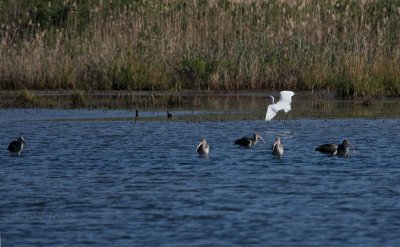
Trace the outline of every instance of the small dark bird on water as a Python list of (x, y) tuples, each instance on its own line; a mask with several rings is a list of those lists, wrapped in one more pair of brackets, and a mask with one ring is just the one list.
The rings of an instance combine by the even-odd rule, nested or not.
[(353, 150), (355, 154), (356, 153), (354, 148), (350, 142), (346, 139), (344, 139), (342, 143), (343, 144), (336, 145), (338, 144), (325, 144), (318, 146), (315, 150), (320, 152), (343, 157), (348, 157), (350, 146)]
[(28, 145), (27, 144), (22, 136), (21, 136), (17, 138), (19, 139), (17, 140), (15, 140), (10, 143), (7, 149), (11, 154), (16, 154), (20, 155), (20, 154), (24, 147), (24, 145)]
[(263, 143), (265, 143), (264, 139), (257, 133), (254, 133), (252, 138), (248, 137), (243, 137), (239, 139), (236, 140), (234, 144), (236, 145), (240, 145), (240, 146), (248, 148), (252, 147), (256, 145), (259, 139), (263, 141)]
[(196, 149), (196, 152), (200, 155), (208, 155), (209, 153), (209, 146), (206, 141), (206, 139), (202, 138)]
[(281, 142), (280, 138), (278, 136), (275, 141), (272, 147), (272, 153), (274, 157), (275, 158), (279, 158), (280, 160), (283, 154), (284, 149), (284, 145)]

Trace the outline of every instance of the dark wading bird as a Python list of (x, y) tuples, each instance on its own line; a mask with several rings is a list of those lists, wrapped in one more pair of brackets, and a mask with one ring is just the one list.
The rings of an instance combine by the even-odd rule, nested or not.
[(353, 150), (355, 154), (356, 152), (354, 148), (350, 142), (346, 139), (344, 139), (342, 143), (343, 144), (336, 145), (338, 144), (326, 144), (318, 146), (315, 150), (320, 152), (343, 157), (348, 157), (350, 146)]
[(275, 141), (272, 147), (272, 155), (273, 153), (274, 158), (279, 158), (280, 160), (282, 156), (284, 151), (284, 146), (281, 142), (280, 138), (278, 136)]
[(209, 146), (206, 141), (206, 139), (202, 138), (196, 149), (196, 152), (200, 155), (208, 155), (209, 153)]
[(282, 110), (286, 113), (290, 111), (291, 110), (291, 106), (292, 96), (294, 96), (294, 92), (290, 91), (281, 91), (280, 93), (280, 97), (279, 101), (275, 103), (275, 101), (274, 97), (270, 95), (269, 97), (271, 98), (272, 104), (269, 105), (267, 111), (265, 120), (268, 121), (272, 120), (274, 118), (278, 111)]
[(24, 147), (24, 145), (27, 145), (28, 149), (29, 148), (27, 144), (22, 136), (21, 136), (17, 138), (19, 139), (17, 140), (15, 140), (10, 143), (7, 149), (11, 154), (16, 154), (20, 155), (20, 154)]
[(236, 144), (241, 146), (249, 148), (256, 145), (259, 139), (262, 140), (263, 143), (265, 143), (264, 139), (257, 133), (254, 133), (253, 136), (253, 138), (247, 137), (243, 137), (239, 139), (236, 140), (234, 144), (236, 145)]

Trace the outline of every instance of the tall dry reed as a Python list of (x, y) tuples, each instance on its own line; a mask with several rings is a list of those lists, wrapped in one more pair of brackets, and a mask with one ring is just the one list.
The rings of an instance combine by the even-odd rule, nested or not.
[(81, 6), (81, 2), (69, 0), (61, 3), (63, 18), (57, 24), (58, 16), (49, 14), (54, 6), (48, 5), (49, 18), (54, 22), (43, 22), (35, 12), (35, 6), (20, 14), (21, 18), (4, 18), (0, 31), (0, 89), (37, 89), (118, 90), (122, 89), (137, 90), (178, 90), (183, 88), (220, 90), (253, 89), (332, 89), (342, 96), (400, 95), (400, 4), (395, 1), (364, 0), (357, 2), (346, 0), (331, 1), (303, 0), (228, 1), (224, 0), (158, 1), (154, 0), (130, 2), (122, 0), (104, 0), (88, 6)]

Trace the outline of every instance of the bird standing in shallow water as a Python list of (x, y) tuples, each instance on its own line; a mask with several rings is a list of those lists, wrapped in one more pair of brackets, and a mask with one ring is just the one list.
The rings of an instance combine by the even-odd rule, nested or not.
[(13, 154), (17, 154), (20, 155), (20, 153), (23, 149), (25, 144), (26, 146), (27, 144), (22, 136), (21, 136), (17, 138), (19, 139), (17, 140), (15, 140), (10, 143), (7, 149), (8, 149), (9, 152)]
[(264, 139), (257, 133), (254, 133), (253, 136), (253, 138), (247, 137), (243, 137), (239, 139), (236, 140), (234, 144), (236, 144), (245, 147), (249, 148), (256, 145), (259, 139), (263, 141), (263, 143), (265, 143)]
[(200, 155), (208, 155), (209, 153), (209, 146), (206, 141), (206, 139), (202, 138), (196, 149), (196, 152)]
[(284, 145), (281, 142), (280, 138), (278, 136), (275, 141), (272, 147), (272, 153), (274, 157), (274, 158), (278, 158), (280, 159), (282, 157), (284, 149)]
[(350, 142), (346, 139), (344, 139), (342, 143), (343, 144), (336, 145), (338, 144), (324, 144), (319, 146), (314, 150), (333, 155), (337, 155), (343, 157), (348, 157), (350, 146), (353, 150), (355, 154), (356, 153), (354, 148)]

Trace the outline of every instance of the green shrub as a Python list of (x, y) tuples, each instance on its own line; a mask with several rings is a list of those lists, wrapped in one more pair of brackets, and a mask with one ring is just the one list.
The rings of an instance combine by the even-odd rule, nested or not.
[(40, 101), (36, 95), (28, 90), (22, 90), (18, 93), (20, 94), (16, 97), (15, 104), (16, 105), (20, 107), (35, 107), (39, 105)]
[(181, 81), (185, 88), (207, 89), (210, 85), (210, 81), (212, 76), (215, 72), (217, 68), (217, 61), (211, 61), (204, 59), (206, 58), (198, 57), (192, 58), (184, 58), (180, 63), (180, 65), (177, 71), (179, 80)]
[(74, 91), (70, 96), (70, 107), (73, 108), (83, 108), (87, 106), (87, 99), (86, 94), (82, 91)]

